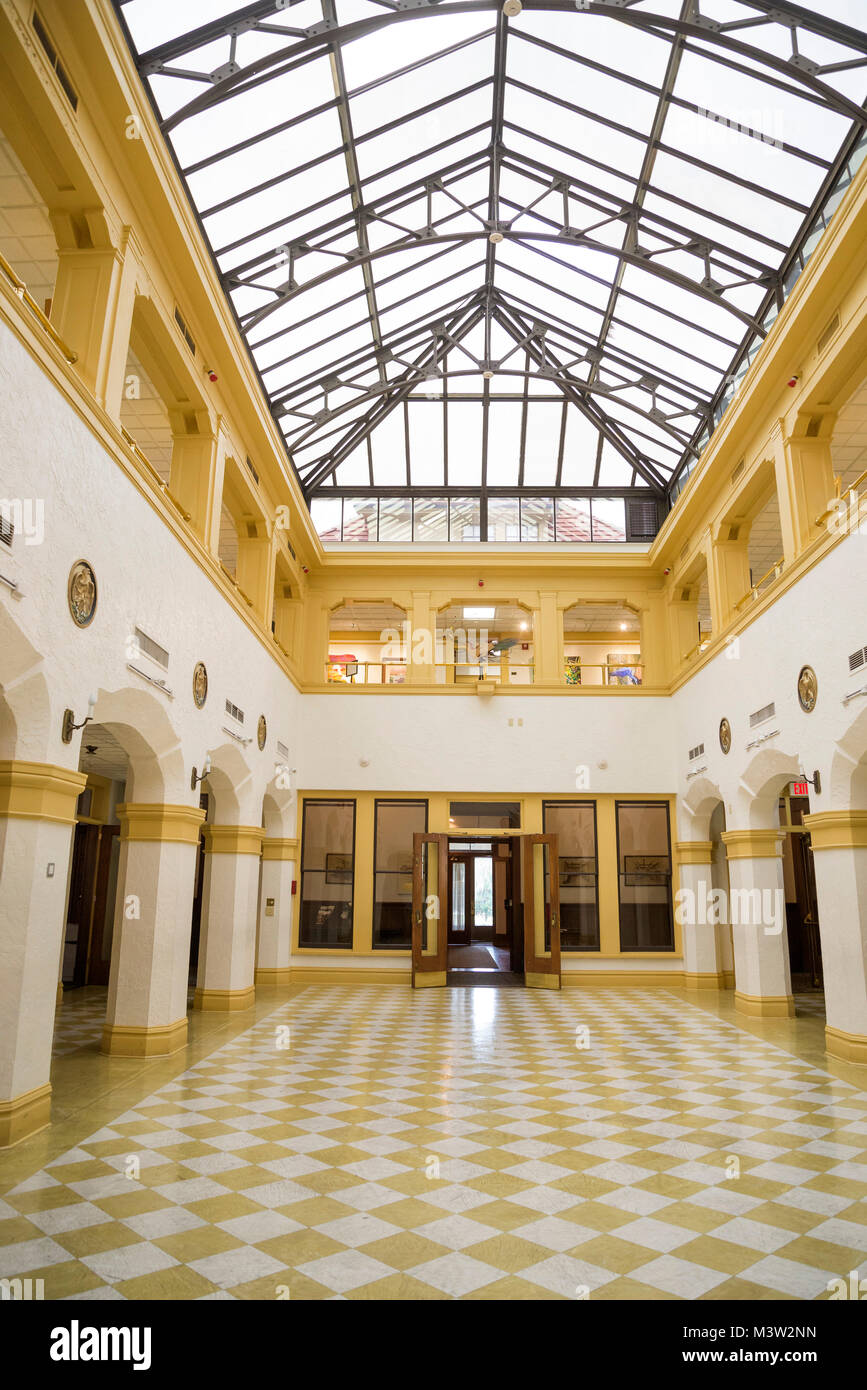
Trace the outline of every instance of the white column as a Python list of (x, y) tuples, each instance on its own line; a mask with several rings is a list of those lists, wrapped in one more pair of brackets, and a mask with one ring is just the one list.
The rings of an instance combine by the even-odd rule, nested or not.
[(297, 839), (265, 838), (262, 843), (261, 886), (259, 912), (258, 947), (255, 977), (255, 985), (289, 985), (290, 979), (292, 912), (292, 884), (295, 879), (297, 856)]
[(263, 828), (232, 825), (206, 825), (204, 831), (206, 853), (198, 976), (194, 1007), (203, 1010), (239, 1010), (251, 1007), (255, 1000), (254, 977), (259, 866)]
[(168, 1055), (184, 1047), (187, 1040), (187, 992), (197, 841), (203, 813), (198, 807), (155, 803), (127, 803), (116, 808), (121, 825), (120, 853), (106, 1021), (101, 1051), (115, 1055), (144, 1057)]
[(677, 919), (681, 926), (684, 964), (684, 984), (687, 989), (722, 988), (723, 978), (718, 949), (718, 930), (715, 923), (712, 877), (711, 867), (714, 847), (712, 841), (685, 841), (676, 843), (676, 851), (679, 863), (679, 887)]
[(773, 829), (724, 830), (721, 837), (726, 846), (730, 881), (729, 908), (732, 927), (735, 963), (735, 1008), (750, 1016), (783, 1017), (794, 1015), (789, 963), (781, 850), (781, 831)]
[(815, 867), (826, 1013), (826, 1048), (829, 1054), (841, 1060), (867, 1065), (867, 810), (814, 812), (803, 819), (810, 833)]
[(50, 1123), (50, 1069), (57, 994), (58, 961), (62, 945), (70, 849), (77, 799), (86, 782), (86, 775), (59, 766), (33, 762), (0, 760), (0, 865), (3, 871), (0, 898), (0, 1148), (11, 1146)]

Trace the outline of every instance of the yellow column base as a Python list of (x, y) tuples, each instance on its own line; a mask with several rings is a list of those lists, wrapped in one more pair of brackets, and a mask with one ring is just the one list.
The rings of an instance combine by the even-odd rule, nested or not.
[(144, 1058), (168, 1056), (182, 1050), (187, 1044), (188, 1022), (186, 1017), (171, 1024), (152, 1027), (110, 1024), (104, 1025), (100, 1052), (113, 1056), (133, 1058)]
[(723, 987), (727, 989), (733, 989), (735, 983), (734, 970), (724, 970), (722, 973), (723, 983)]
[(290, 985), (292, 972), (290, 966), (281, 968), (256, 968), (254, 974), (254, 987), (284, 987)]
[(218, 990), (197, 988), (194, 997), (193, 1008), (202, 1011), (242, 1011), (253, 1007), (255, 1003), (255, 986), (251, 986), (242, 990)]
[(32, 1090), (8, 1101), (0, 1101), (0, 1149), (11, 1147), (39, 1132), (50, 1124), (51, 1085), (47, 1083), (43, 1086)]
[(686, 990), (717, 989), (723, 988), (725, 977), (723, 972), (699, 972), (693, 973), (683, 972), (683, 985)]
[(559, 973), (555, 974), (543, 972), (525, 972), (525, 985), (529, 988), (541, 988), (559, 990), (561, 986), (560, 977)]
[(792, 996), (765, 996), (759, 997), (746, 995), (736, 990), (734, 996), (735, 1008), (737, 1012), (753, 1017), (794, 1017), (795, 1013), (794, 1001)]
[(867, 1065), (867, 1036), (845, 1032), (826, 1025), (825, 1034), (826, 1050), (828, 1055), (842, 1061), (859, 1065)]

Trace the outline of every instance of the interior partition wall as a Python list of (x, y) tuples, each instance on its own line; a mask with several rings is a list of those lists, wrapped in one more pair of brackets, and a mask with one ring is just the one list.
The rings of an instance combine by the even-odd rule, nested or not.
[(600, 950), (596, 805), (593, 801), (543, 802), (543, 830), (558, 836), (561, 943), (561, 951), (596, 951)]
[(616, 812), (620, 928), (620, 945), (622, 951), (673, 951), (675, 947), (672, 907), (672, 867), (669, 806), (667, 802), (617, 801)]
[(353, 942), (356, 804), (354, 800), (305, 800), (302, 824), (300, 927), (299, 942), (300, 946), (328, 949), (351, 949)]
[(376, 800), (374, 810), (372, 945), (374, 949), (411, 949), (412, 939), (411, 919), (412, 899), (413, 833), (425, 833), (428, 828), (428, 804), (426, 800)]

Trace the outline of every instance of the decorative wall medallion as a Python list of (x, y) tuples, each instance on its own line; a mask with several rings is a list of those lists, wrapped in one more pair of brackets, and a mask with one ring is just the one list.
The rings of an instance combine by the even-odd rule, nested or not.
[(812, 712), (817, 703), (818, 685), (816, 674), (812, 667), (806, 665), (801, 668), (798, 679), (798, 697), (801, 708), (806, 712)]
[(193, 677), (193, 691), (195, 706), (200, 709), (204, 707), (207, 698), (208, 688), (208, 679), (206, 667), (203, 662), (198, 662), (194, 668)]
[(76, 625), (83, 628), (89, 625), (95, 613), (97, 602), (97, 583), (93, 569), (87, 561), (79, 560), (73, 566), (70, 572), (68, 584), (68, 603), (71, 615)]
[(267, 725), (265, 716), (263, 714), (259, 716), (257, 731), (257, 740), (259, 749), (263, 750), (265, 746), (267, 735)]
[(719, 741), (722, 752), (727, 755), (730, 751), (732, 742), (732, 733), (730, 724), (727, 718), (723, 718), (720, 723), (719, 728)]

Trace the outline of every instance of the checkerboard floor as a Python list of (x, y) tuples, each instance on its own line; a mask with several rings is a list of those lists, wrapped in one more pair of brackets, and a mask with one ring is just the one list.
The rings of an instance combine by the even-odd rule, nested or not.
[(673, 993), (657, 990), (540, 991), (310, 986), (275, 1000), (275, 1009), (39, 1170), (0, 1194), (0, 1276), (43, 1278), (46, 1299), (575, 1299), (815, 1299), (828, 1297), (829, 1280), (867, 1272), (867, 1093)]

